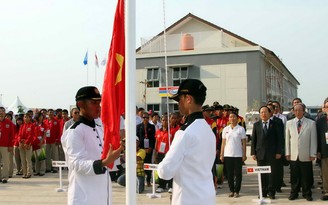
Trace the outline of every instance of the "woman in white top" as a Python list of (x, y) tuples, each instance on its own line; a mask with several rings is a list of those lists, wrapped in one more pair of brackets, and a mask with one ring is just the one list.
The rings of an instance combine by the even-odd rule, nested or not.
[(229, 120), (230, 124), (223, 129), (222, 136), (222, 143), (221, 147), (220, 160), (225, 164), (228, 181), (230, 192), (229, 197), (239, 197), (239, 192), (241, 187), (242, 175), (242, 164), (246, 159), (246, 136), (245, 129), (238, 124), (238, 115), (233, 112), (229, 115)]

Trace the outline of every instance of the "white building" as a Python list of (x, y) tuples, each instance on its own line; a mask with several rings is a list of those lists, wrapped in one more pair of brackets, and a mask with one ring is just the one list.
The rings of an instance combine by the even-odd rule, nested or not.
[[(228, 104), (239, 108), (242, 115), (247, 111), (253, 109), (258, 109), (259, 105), (263, 104), (269, 100), (277, 100), (281, 102), (282, 106), (286, 108), (290, 107), (290, 103), (297, 95), (297, 88), (299, 83), (277, 56), (270, 50), (254, 43), (218, 26), (204, 20), (192, 14), (189, 14), (184, 17), (169, 27), (166, 32), (166, 39), (168, 74), (168, 86), (178, 86), (181, 81), (187, 78), (196, 78), (201, 80), (207, 87), (207, 98), (205, 104), (211, 104), (216, 100), (221, 104)], [(160, 90), (165, 92), (166, 83), (165, 78), (164, 37), (162, 32), (151, 39), (143, 39), (141, 46), (137, 50), (136, 59), (137, 73), (136, 71), (137, 87), (137, 105), (143, 107), (148, 110), (153, 110), (162, 113), (166, 112), (166, 99), (165, 95), (160, 95)], [(176, 102), (169, 100), (169, 106), (170, 112), (178, 110)]]

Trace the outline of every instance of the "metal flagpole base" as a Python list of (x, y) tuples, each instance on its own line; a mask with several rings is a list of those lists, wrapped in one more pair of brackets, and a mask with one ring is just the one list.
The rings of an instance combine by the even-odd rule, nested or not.
[(271, 199), (265, 199), (261, 198), (263, 199), (253, 199), (252, 202), (259, 204), (271, 204)]
[(152, 183), (153, 181), (152, 188), (152, 193), (149, 194), (145, 194), (150, 198), (161, 198), (161, 194), (159, 194), (155, 193), (155, 169), (153, 169), (152, 172)]

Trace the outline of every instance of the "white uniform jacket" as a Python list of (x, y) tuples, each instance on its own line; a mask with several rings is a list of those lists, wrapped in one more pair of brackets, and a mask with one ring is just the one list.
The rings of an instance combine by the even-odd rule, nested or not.
[(297, 126), (298, 118), (295, 118), (291, 120), (287, 121), (286, 127), (285, 148), (286, 155), (290, 155), (290, 157), (292, 161), (296, 161), (298, 156), (300, 162), (301, 161), (310, 161), (310, 157), (316, 157), (317, 149), (317, 137), (316, 126), (314, 121), (304, 117), (301, 119), (302, 123), (300, 133), (298, 133)]
[(158, 166), (158, 174), (160, 178), (167, 180), (173, 178), (173, 188), (172, 205), (201, 205), (199, 204), (213, 205), (216, 203), (215, 192), (212, 173), (211, 171), (215, 158), (216, 150), (215, 146), (216, 142), (215, 135), (203, 117), (202, 112), (196, 112), (188, 116), (185, 124), (176, 133), (170, 149), (163, 160)]
[(111, 192), (111, 181), (107, 169), (101, 165), (101, 158), (103, 147), (103, 126), (96, 124), (94, 120), (90, 121), (85, 118), (81, 117), (80, 120), (75, 123), (67, 130), (64, 133), (61, 140), (69, 170), (68, 178), (69, 182), (68, 193), (68, 205), (89, 205), (93, 204), (102, 205), (110, 205), (112, 200)]

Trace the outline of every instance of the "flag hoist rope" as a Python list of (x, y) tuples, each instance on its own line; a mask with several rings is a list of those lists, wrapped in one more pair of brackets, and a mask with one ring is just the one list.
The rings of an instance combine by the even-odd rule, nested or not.
[(165, 0), (163, 0), (163, 24), (164, 30), (163, 34), (164, 46), (164, 55), (165, 73), (165, 79), (167, 95), (166, 96), (166, 105), (168, 116), (168, 132), (169, 142), (169, 146), (171, 146), (171, 137), (173, 137), (174, 136), (170, 136), (170, 123), (169, 100), (168, 93), (169, 95), (168, 84), (168, 74), (167, 57), (167, 52), (166, 35), (166, 21), (165, 4)]

